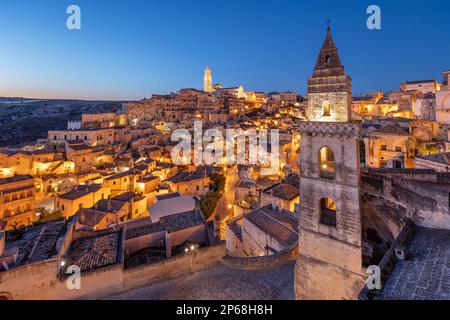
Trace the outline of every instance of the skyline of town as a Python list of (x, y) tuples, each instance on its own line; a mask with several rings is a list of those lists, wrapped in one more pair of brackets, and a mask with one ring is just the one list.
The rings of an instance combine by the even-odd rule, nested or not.
[[(429, 60), (429, 47), (417, 49), (416, 55), (408, 55), (408, 47), (401, 47), (405, 59), (400, 59), (382, 46), (375, 46), (378, 63), (400, 64), (396, 78), (359, 69), (355, 51), (359, 44), (348, 45), (344, 30), (328, 20), (314, 32), (316, 39), (304, 45), (315, 55), (305, 60), (308, 72), (291, 71), (304, 83), (304, 90), (264, 89), (267, 84), (284, 86), (295, 78), (280, 83), (272, 68), (284, 74), (283, 64), (291, 65), (292, 61), (271, 59), (272, 64), (263, 70), (256, 67), (268, 56), (221, 66), (204, 62), (209, 59), (181, 53), (189, 63), (166, 57), (173, 69), (160, 75), (174, 86), (182, 85), (186, 79), (199, 83), (151, 94), (143, 98), (108, 101), (0, 98), (0, 300), (171, 300), (175, 304), (163, 309), (168, 314), (210, 317), (220, 312), (208, 304), (223, 299), (221, 315), (270, 315), (280, 313), (273, 300), (450, 300), (450, 70), (444, 66), (449, 58)], [(67, 7), (66, 29), (84, 38), (86, 8), (99, 14), (104, 3), (97, 1), (93, 7), (81, 1), (82, 7), (72, 4)], [(64, 85), (84, 79), (83, 86), (74, 88), (96, 92), (99, 78), (90, 78), (83, 72), (84, 62), (76, 61), (69, 72), (61, 75), (60, 94), (65, 94)], [(363, 15), (366, 31), (383, 37), (387, 6), (369, 5)], [(381, 79), (387, 86), (396, 81), (392, 91), (372, 90), (361, 93), (355, 90), (362, 71), (367, 79)], [(147, 81), (137, 77), (130, 83), (125, 78), (106, 89), (116, 95)], [(47, 81), (62, 64), (49, 56), (49, 78), (26, 79), (38, 87), (52, 87)], [(201, 0), (177, 6), (177, 16), (187, 18), (198, 5), (207, 5)], [(122, 66), (132, 61), (141, 73), (141, 61), (127, 54)], [(88, 68), (93, 75), (113, 60), (97, 67), (95, 59)], [(122, 33), (125, 38), (141, 23), (139, 19)], [(240, 71), (240, 82), (229, 81), (235, 67)], [(205, 8), (226, 11), (228, 4), (220, 3)], [(114, 3), (107, 11), (113, 15), (122, 4)], [(115, 82), (114, 70), (106, 70), (108, 81)], [(275, 47), (280, 56), (299, 57)], [(408, 67), (409, 59), (427, 62)], [(252, 40), (241, 35), (230, 40), (227, 46), (239, 39)], [(156, 14), (168, 24), (166, 11)], [(327, 2), (338, 13), (349, 6), (333, 6)], [(195, 75), (183, 72), (195, 65)], [(48, 64), (38, 64), (33, 67), (47, 70)], [(438, 68), (439, 75), (424, 77)], [(443, 49), (444, 55), (448, 52), (445, 45), (433, 43)], [(261, 84), (254, 90), (251, 78)], [(195, 300), (211, 300), (200, 306)], [(398, 81), (399, 73), (409, 77)], [(190, 306), (178, 300), (190, 300)], [(110, 30), (111, 39), (118, 34)], [(112, 54), (119, 58), (123, 51)], [(256, 26), (263, 33), (266, 27)]]
[[(331, 0), (312, 5), (305, 2), (284, 1), (275, 6), (269, 2), (246, 1), (237, 8), (233, 0), (212, 5), (203, 1), (187, 2), (149, 3), (135, 0), (135, 6), (127, 6), (121, 2), (106, 5), (98, 2), (80, 1), (82, 26), (80, 30), (66, 30), (65, 25), (67, 0), (55, 5), (50, 1), (43, 1), (39, 4), (2, 3), (0, 7), (0, 28), (11, 31), (3, 35), (10, 48), (0, 53), (0, 96), (35, 98), (67, 98), (109, 100), (138, 100), (151, 95), (172, 92), (186, 87), (201, 88), (201, 71), (208, 64), (214, 71), (216, 80), (225, 86), (242, 86), (251, 91), (292, 91), (304, 94), (310, 65), (314, 63), (315, 53), (311, 48), (317, 47), (325, 29), (325, 20), (329, 18), (338, 42), (348, 49), (342, 55), (343, 62), (352, 75), (354, 95), (377, 91), (396, 90), (399, 82), (416, 79), (438, 79), (442, 70), (450, 69), (445, 58), (450, 45), (444, 40), (450, 37), (450, 31), (445, 24), (445, 13), (450, 5), (447, 1), (435, 1), (440, 10), (431, 10), (425, 3), (412, 1), (381, 2), (382, 30), (368, 30), (365, 23), (368, 16), (366, 12), (367, 4), (362, 2), (337, 4)], [(165, 19), (164, 12), (174, 14), (173, 19)], [(175, 18), (177, 23), (169, 23)]]

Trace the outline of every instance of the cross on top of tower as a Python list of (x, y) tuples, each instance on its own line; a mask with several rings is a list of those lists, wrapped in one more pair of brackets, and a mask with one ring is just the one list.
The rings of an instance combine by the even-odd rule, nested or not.
[(330, 31), (332, 29), (330, 28), (331, 20), (329, 19), (326, 20), (327, 27), (327, 31)]

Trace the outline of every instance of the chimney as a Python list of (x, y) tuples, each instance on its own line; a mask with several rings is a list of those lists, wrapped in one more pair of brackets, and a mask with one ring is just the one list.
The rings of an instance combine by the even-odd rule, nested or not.
[(275, 211), (277, 210), (277, 206), (276, 199), (274, 198), (272, 198), (272, 210)]

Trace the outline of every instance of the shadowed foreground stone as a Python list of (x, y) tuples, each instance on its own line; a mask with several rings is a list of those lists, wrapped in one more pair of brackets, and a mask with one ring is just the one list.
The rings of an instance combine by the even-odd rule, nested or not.
[(133, 290), (112, 297), (109, 299), (138, 300), (234, 300), (290, 300), (294, 299), (294, 278), (293, 274), (294, 262), (289, 262), (273, 269), (260, 271), (245, 271), (237, 270), (221, 265), (187, 276)]

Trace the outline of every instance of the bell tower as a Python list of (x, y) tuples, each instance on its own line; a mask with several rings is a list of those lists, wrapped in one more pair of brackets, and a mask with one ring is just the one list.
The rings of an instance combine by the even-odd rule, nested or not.
[(331, 30), (328, 25), (326, 37), (319, 54), (313, 74), (308, 80), (308, 99), (307, 118), (311, 121), (340, 122), (348, 122), (351, 118), (351, 80), (349, 76), (345, 74), (338, 52), (331, 35)]
[(362, 267), (362, 257), (361, 220), (359, 186), (359, 146), (360, 124), (351, 122), (351, 86), (350, 77), (346, 75), (331, 35), (331, 31), (328, 26), (326, 37), (318, 58), (312, 77), (308, 80), (308, 121), (298, 124), (301, 137), (300, 160), (301, 173), (300, 178), (300, 222), (299, 256), (295, 269), (295, 289), (297, 299), (356, 299), (359, 292), (363, 287), (365, 273)]
[(204, 71), (204, 88), (203, 90), (210, 93), (213, 92), (212, 79), (212, 72), (209, 66), (208, 65)]

